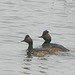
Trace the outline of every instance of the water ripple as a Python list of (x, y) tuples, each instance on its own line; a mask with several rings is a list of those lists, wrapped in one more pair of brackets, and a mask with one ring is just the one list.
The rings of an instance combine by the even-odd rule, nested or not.
[[(36, 0), (17, 0), (19, 1), (14, 0), (8, 1), (10, 0), (0, 0), (0, 16), (1, 14), (0, 21), (0, 61), (0, 74), (3, 75), (40, 75), (74, 75), (75, 73), (75, 48), (74, 44), (75, 38), (75, 1), (73, 0)], [(39, 57), (31, 56), (33, 57), (28, 57), (26, 53), (27, 53), (26, 50), (28, 46), (26, 43), (22, 43), (20, 42), (23, 38), (24, 40), (25, 35), (28, 34), (32, 37), (33, 41), (34, 41), (33, 46), (35, 49), (35, 45), (37, 47), (43, 43), (45, 41), (42, 39), (38, 39), (38, 36), (41, 35), (44, 30), (46, 30), (50, 31), (50, 35), (52, 36), (52, 42), (56, 42), (57, 44), (58, 40), (60, 44), (62, 44), (70, 49), (70, 52), (65, 52), (67, 53), (61, 52), (63, 53), (59, 52), (58, 51), (58, 55), (51, 56)]]

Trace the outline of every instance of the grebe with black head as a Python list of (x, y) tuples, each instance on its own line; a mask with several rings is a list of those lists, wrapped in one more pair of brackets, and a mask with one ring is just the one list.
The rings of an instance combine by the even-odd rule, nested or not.
[(47, 49), (50, 50), (54, 51), (55, 52), (59, 51), (66, 52), (70, 50), (61, 45), (54, 43), (50, 43), (51, 41), (51, 37), (49, 33), (49, 31), (45, 30), (42, 35), (43, 36), (41, 36), (38, 38), (42, 38), (46, 41), (42, 44), (42, 47)]
[(28, 49), (28, 53), (38, 56), (47, 55), (47, 54), (52, 55), (56, 55), (56, 53), (50, 50), (43, 48), (33, 48), (33, 41), (29, 35), (26, 35), (24, 39), (24, 40), (20, 41), (23, 42), (24, 42), (28, 43), (28, 47), (27, 51)]

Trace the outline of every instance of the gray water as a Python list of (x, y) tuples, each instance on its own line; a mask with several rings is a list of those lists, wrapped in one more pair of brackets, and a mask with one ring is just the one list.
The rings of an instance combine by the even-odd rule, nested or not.
[[(0, 0), (0, 75), (75, 75), (75, 0)], [(39, 57), (27, 58), (26, 54), (26, 50), (28, 46), (26, 43), (22, 43), (19, 41), (23, 40), (26, 34), (29, 34), (32, 38), (34, 42), (34, 48), (40, 46), (44, 41), (43, 39), (39, 39), (38, 36), (41, 35), (44, 30), (48, 30), (49, 31), (51, 36), (52, 36), (52, 41), (53, 43), (57, 43), (62, 45), (71, 50), (70, 51), (70, 52), (65, 53), (63, 52), (56, 56), (57, 55), (51, 55), (43, 57)]]

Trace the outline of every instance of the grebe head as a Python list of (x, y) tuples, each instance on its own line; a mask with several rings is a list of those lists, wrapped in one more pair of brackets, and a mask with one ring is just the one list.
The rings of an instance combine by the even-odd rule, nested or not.
[(25, 40), (20, 41), (23, 42), (25, 42), (29, 44), (32, 44), (33, 42), (30, 36), (28, 35), (26, 35), (24, 39)]
[(38, 37), (41, 38), (42, 38), (46, 41), (45, 42), (49, 43), (51, 40), (51, 36), (49, 35), (49, 31), (45, 30), (42, 35), (43, 36)]

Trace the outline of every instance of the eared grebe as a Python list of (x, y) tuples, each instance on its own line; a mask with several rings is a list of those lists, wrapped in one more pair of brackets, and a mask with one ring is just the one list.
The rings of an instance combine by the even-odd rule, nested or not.
[(28, 45), (28, 53), (30, 53), (37, 56), (38, 54), (39, 56), (48, 54), (53, 55), (57, 53), (54, 53), (54, 52), (47, 49), (41, 48), (33, 48), (33, 41), (29, 35), (26, 35), (24, 39), (25, 40), (20, 41), (23, 42), (24, 42), (28, 43), (29, 47)]
[(43, 47), (49, 50), (49, 49), (55, 52), (60, 51), (64, 52), (69, 51), (68, 49), (61, 45), (53, 43), (49, 43), (51, 42), (51, 36), (49, 35), (49, 31), (45, 30), (42, 35), (43, 36), (38, 37), (41, 38), (42, 38), (46, 41), (42, 44), (42, 48)]

